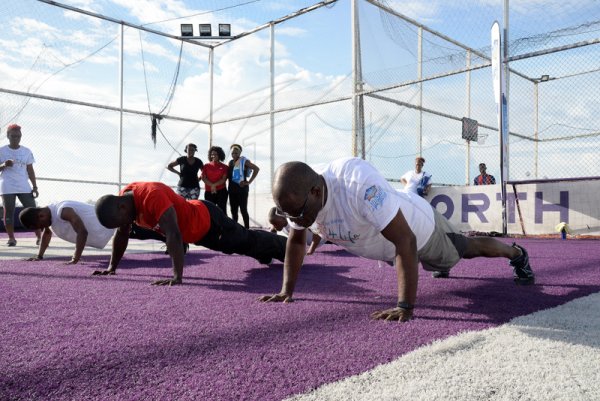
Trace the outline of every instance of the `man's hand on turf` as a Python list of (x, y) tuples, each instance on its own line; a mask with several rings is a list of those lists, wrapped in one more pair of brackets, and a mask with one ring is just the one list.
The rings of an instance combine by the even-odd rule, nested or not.
[(116, 271), (115, 270), (107, 269), (105, 270), (96, 270), (91, 274), (94, 275), (115, 275), (116, 273)]
[(171, 286), (175, 285), (182, 284), (182, 280), (180, 279), (165, 279), (161, 280), (158, 280), (153, 282), (151, 285), (164, 286)]
[(388, 309), (381, 311), (377, 311), (371, 314), (371, 319), (390, 321), (407, 322), (413, 318), (413, 309), (407, 309), (396, 307), (393, 308)]
[(289, 303), (293, 302), (292, 296), (287, 294), (280, 293), (278, 294), (270, 295), (266, 295), (259, 298), (260, 303), (261, 302), (276, 302)]

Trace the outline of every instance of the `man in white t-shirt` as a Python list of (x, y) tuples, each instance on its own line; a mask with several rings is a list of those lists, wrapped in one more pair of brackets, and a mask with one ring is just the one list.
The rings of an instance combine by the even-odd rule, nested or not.
[(466, 237), (451, 226), (449, 222), (426, 201), (415, 194), (396, 191), (371, 164), (359, 158), (346, 158), (333, 161), (320, 175), (304, 163), (296, 162), (285, 163), (276, 171), (273, 186), (273, 198), (278, 209), (287, 216), (291, 228), (287, 243), (282, 289), (279, 294), (263, 296), (259, 299), (264, 302), (291, 302), (297, 278), (303, 262), (307, 226), (324, 239), (344, 247), (351, 253), (370, 259), (390, 261), (396, 266), (398, 289), (398, 302), (396, 307), (373, 313), (372, 318), (405, 321), (412, 319), (417, 292), (418, 273), (417, 268), (419, 259), (426, 270), (447, 272), (462, 258), (487, 257), (507, 257), (513, 269), (514, 280), (518, 284), (533, 284), (534, 278), (525, 249), (515, 244), (510, 246), (490, 237)]
[(43, 230), (37, 256), (26, 259), (32, 261), (42, 260), (53, 234), (64, 240), (75, 244), (75, 250), (71, 260), (66, 264), (76, 264), (80, 259), (85, 245), (99, 249), (103, 249), (114, 234), (114, 229), (108, 229), (101, 225), (95, 213), (95, 206), (80, 202), (68, 200), (45, 206), (47, 207), (25, 208), (20, 212), (19, 219), (26, 228)]
[[(76, 244), (74, 253), (71, 260), (65, 264), (77, 264), (80, 259), (85, 246), (90, 246), (99, 249), (104, 249), (116, 230), (107, 228), (101, 225), (95, 212), (95, 206), (77, 201), (66, 200), (43, 207), (31, 207), (23, 209), (19, 214), (19, 218), (23, 226), (29, 229), (38, 229), (43, 230), (37, 255), (25, 260), (32, 261), (43, 260), (44, 254), (50, 243), (53, 233), (65, 241)], [(144, 240), (150, 239), (165, 242), (165, 237), (154, 231), (134, 225), (129, 234), (129, 238)], [(187, 252), (187, 244), (184, 244), (184, 252)]]
[(401, 177), (401, 181), (404, 186), (404, 192), (411, 192), (419, 195), (423, 197), (427, 195), (431, 187), (431, 174), (428, 173), (422, 170), (425, 162), (425, 159), (421, 157), (417, 157), (415, 160), (415, 169), (407, 172)]

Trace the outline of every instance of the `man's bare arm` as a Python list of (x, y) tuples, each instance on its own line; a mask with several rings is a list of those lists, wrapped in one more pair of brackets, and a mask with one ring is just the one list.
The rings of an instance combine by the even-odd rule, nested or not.
[(129, 234), (131, 230), (131, 224), (127, 224), (116, 229), (113, 239), (111, 257), (108, 268), (102, 271), (101, 270), (97, 270), (92, 273), (94, 275), (112, 275), (116, 274), (116, 269), (128, 246)]
[(87, 242), (88, 232), (86, 227), (79, 215), (75, 212), (74, 208), (66, 207), (62, 209), (60, 217), (64, 220), (69, 222), (76, 233), (76, 237), (75, 250), (71, 260), (71, 261), (66, 264), (76, 264), (80, 259), (84, 248)]
[(177, 221), (177, 215), (173, 206), (171, 206), (163, 213), (159, 219), (159, 223), (161, 230), (165, 235), (167, 249), (171, 258), (174, 276), (173, 279), (167, 280), (159, 280), (152, 283), (155, 285), (168, 285), (181, 284), (182, 280), (184, 261), (184, 252), (181, 233)]
[(52, 237), (52, 232), (50, 228), (49, 227), (45, 227), (42, 232), (41, 240), (39, 246), (37, 255), (26, 259), (28, 261), (38, 261), (43, 260), (44, 255), (46, 250), (48, 247)]
[(418, 262), (416, 238), (405, 219), (400, 209), (394, 218), (382, 231), (382, 235), (388, 240), (394, 244), (396, 248), (396, 254), (395, 261), (397, 277), (398, 293), (398, 303), (396, 307), (373, 313), (372, 317), (377, 319), (407, 321), (411, 319), (413, 315), (413, 309), (416, 299), (418, 283)]
[(321, 241), (321, 237), (317, 234), (313, 233), (312, 240), (310, 245), (309, 248), (306, 253), (307, 255), (311, 255), (315, 252)]
[(291, 227), (289, 236), (286, 245), (286, 250), (284, 264), (283, 284), (280, 293), (272, 295), (260, 296), (259, 300), (263, 302), (293, 302), (292, 297), (300, 270), (301, 269), (306, 249), (306, 230), (296, 230)]

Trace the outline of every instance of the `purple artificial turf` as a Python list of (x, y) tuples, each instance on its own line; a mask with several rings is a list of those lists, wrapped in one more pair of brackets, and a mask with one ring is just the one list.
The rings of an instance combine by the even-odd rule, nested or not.
[(519, 240), (528, 249), (538, 284), (524, 288), (513, 284), (511, 270), (504, 259), (477, 259), (461, 261), (452, 271), (450, 279), (434, 279), (421, 269), (416, 320), (403, 324), (369, 320), (370, 313), (396, 304), (396, 280), (393, 268), (378, 268), (376, 262), (355, 257), (329, 244), (307, 259), (295, 292), (296, 302), (287, 305), (257, 303), (258, 296), (279, 291), (283, 265), (262, 266), (250, 258), (195, 251), (187, 254), (183, 285), (169, 288), (149, 286), (150, 281), (171, 276), (170, 259), (162, 254), (126, 254), (117, 276), (91, 277), (92, 270), (106, 267), (106, 257), (84, 257), (84, 263), (65, 267), (66, 258), (37, 262), (3, 261), (0, 270), (0, 400), (262, 400), (278, 400), (368, 370), (433, 341), (467, 330), (478, 330), (502, 324), (514, 317), (553, 307), (600, 290), (600, 242), (594, 241)]

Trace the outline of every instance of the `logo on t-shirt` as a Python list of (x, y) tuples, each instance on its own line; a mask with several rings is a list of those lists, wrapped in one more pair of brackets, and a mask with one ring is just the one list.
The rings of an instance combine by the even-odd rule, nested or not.
[(377, 185), (374, 185), (370, 187), (365, 191), (364, 201), (365, 200), (368, 202), (372, 211), (376, 210), (380, 207), (387, 196), (387, 192)]

